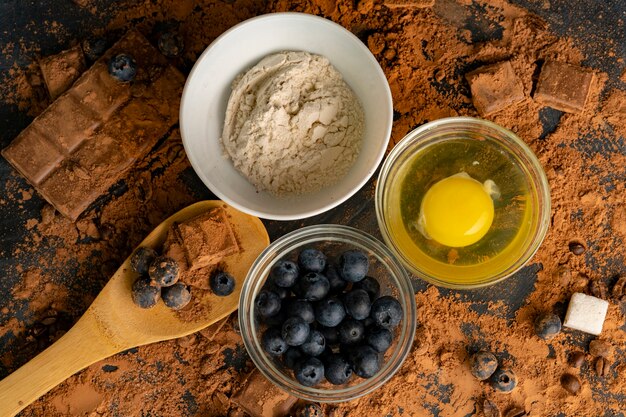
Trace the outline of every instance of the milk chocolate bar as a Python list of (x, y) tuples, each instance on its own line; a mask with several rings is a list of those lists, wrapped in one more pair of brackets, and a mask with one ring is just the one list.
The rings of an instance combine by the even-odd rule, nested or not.
[(481, 116), (485, 116), (494, 113), (521, 101), (525, 98), (522, 83), (517, 77), (509, 61), (506, 61), (479, 68), (465, 76), (469, 83), (472, 96), (472, 101)]
[(593, 77), (593, 73), (577, 66), (554, 61), (547, 61), (543, 64), (534, 96), (537, 101), (549, 107), (566, 112), (575, 113), (582, 111), (587, 98)]
[[(133, 30), (129, 32), (86, 71), (69, 90), (58, 98), (2, 151), (2, 155), (63, 215), (74, 220), (92, 203), (118, 181), (137, 160), (141, 159), (178, 120), (179, 101), (185, 77), (177, 70), (138, 32)], [(110, 58), (118, 53), (126, 53), (132, 56), (137, 64), (137, 74), (132, 82), (122, 83), (109, 75), (107, 65)]]
[(217, 263), (225, 257), (239, 252), (239, 248), (233, 231), (223, 209), (219, 208), (215, 208), (192, 219), (176, 225), (177, 232), (184, 249), (190, 271), (208, 267)]
[(243, 387), (231, 400), (253, 417), (281, 417), (289, 415), (289, 412), (297, 400), (296, 398), (283, 391), (274, 385), (263, 376), (256, 368), (248, 377)]

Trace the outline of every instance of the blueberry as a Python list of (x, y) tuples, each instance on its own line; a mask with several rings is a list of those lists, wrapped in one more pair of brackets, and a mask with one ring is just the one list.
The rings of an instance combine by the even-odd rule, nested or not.
[(160, 287), (153, 282), (148, 276), (141, 276), (132, 284), (132, 298), (134, 303), (140, 307), (145, 309), (153, 307), (159, 300), (161, 293)]
[(556, 315), (552, 313), (549, 313), (540, 315), (535, 319), (534, 324), (534, 328), (537, 335), (541, 338), (545, 340), (550, 340), (554, 338), (561, 330), (561, 322), (560, 318)]
[(358, 321), (351, 318), (347, 318), (341, 322), (338, 327), (339, 335), (339, 340), (341, 344), (348, 345), (353, 345), (361, 341), (364, 337), (365, 329), (362, 323)]
[(158, 42), (158, 47), (162, 54), (168, 57), (175, 57), (181, 54), (184, 47), (184, 42), (182, 36), (176, 32), (172, 31), (162, 33), (159, 37)]
[(235, 279), (231, 275), (226, 272), (222, 271), (218, 271), (217, 273), (213, 274), (210, 279), (210, 286), (212, 290), (216, 295), (221, 296), (227, 296), (231, 294), (234, 290), (235, 286)]
[(257, 296), (255, 302), (255, 306), (257, 310), (262, 317), (269, 317), (277, 314), (281, 309), (281, 300), (277, 294), (271, 291), (265, 290), (261, 290)]
[(370, 378), (376, 374), (379, 370), (381, 365), (380, 362), (380, 358), (377, 352), (371, 347), (367, 345), (361, 345), (350, 350), (350, 360), (354, 373), (363, 378)]
[(337, 297), (329, 297), (317, 303), (315, 307), (315, 313), (316, 321), (323, 326), (328, 327), (335, 327), (343, 320), (346, 314), (343, 303)]
[(507, 393), (512, 391), (516, 387), (517, 383), (517, 378), (515, 374), (512, 370), (508, 369), (497, 369), (491, 377), (490, 381), (493, 388), (497, 391), (503, 393)]
[(281, 327), (284, 322), (288, 317), (287, 313), (285, 308), (281, 307), (277, 313), (271, 316), (267, 317), (261, 315), (262, 322), (268, 326), (272, 326)]
[(280, 329), (276, 327), (271, 327), (265, 331), (262, 336), (262, 345), (265, 351), (269, 354), (273, 356), (279, 356), (283, 354), (288, 350), (288, 346), (284, 339), (282, 338)]
[(328, 294), (330, 285), (328, 279), (320, 273), (314, 272), (310, 272), (301, 277), (297, 284), (294, 288), (294, 292), (301, 298), (308, 301), (315, 301), (320, 300)]
[(283, 357), (283, 360), (287, 368), (294, 370), (296, 366), (305, 356), (299, 348), (295, 347), (289, 347)]
[(179, 272), (179, 267), (177, 263), (174, 259), (164, 256), (157, 256), (151, 264), (148, 271), (150, 278), (163, 288), (174, 284), (178, 281), (180, 273)]
[(295, 376), (299, 383), (305, 386), (310, 387), (317, 385), (321, 381), (324, 376), (324, 365), (319, 359), (311, 357), (299, 363), (296, 367), (295, 372)]
[(170, 308), (175, 310), (179, 310), (186, 306), (190, 302), (191, 298), (191, 293), (189, 288), (184, 284), (179, 282), (169, 287), (164, 287), (162, 290), (162, 298), (166, 306)]
[(367, 274), (369, 267), (369, 261), (367, 255), (358, 250), (348, 250), (341, 255), (340, 258), (339, 273), (345, 280), (353, 283), (362, 280)]
[(288, 345), (293, 346), (299, 346), (305, 343), (309, 337), (310, 331), (310, 326), (305, 321), (298, 317), (291, 317), (284, 322), (282, 326), (282, 332), (281, 334), (283, 339)]
[(350, 364), (346, 361), (342, 355), (338, 354), (332, 354), (324, 360), (325, 370), (325, 377), (331, 384), (338, 385), (346, 384), (351, 377), (353, 372)]
[(369, 327), (375, 325), (374, 319), (370, 316), (360, 321), (363, 323), (364, 327), (368, 328)]
[(288, 288), (294, 285), (299, 275), (299, 270), (297, 265), (293, 262), (285, 260), (281, 260), (275, 264), (270, 273), (270, 277), (272, 281), (276, 286)]
[(390, 330), (376, 326), (366, 328), (365, 342), (370, 346), (376, 351), (380, 353), (384, 353), (391, 345), (393, 340), (393, 335)]
[(111, 76), (122, 82), (129, 82), (135, 77), (137, 70), (136, 62), (132, 57), (126, 54), (118, 54), (109, 60), (108, 66), (108, 70)]
[(91, 37), (84, 40), (81, 45), (84, 54), (88, 59), (90, 61), (95, 61), (104, 53), (107, 48), (107, 41), (102, 38)]
[(470, 356), (469, 362), (470, 366), (470, 370), (473, 376), (482, 381), (488, 379), (496, 370), (498, 366), (498, 362), (497, 359), (493, 353), (485, 351), (480, 351)]
[(326, 269), (324, 275), (328, 278), (330, 285), (330, 292), (334, 293), (338, 293), (343, 291), (347, 286), (348, 282), (341, 277), (336, 267), (332, 265), (328, 265)]
[(142, 275), (147, 274), (150, 266), (154, 260), (158, 255), (156, 251), (151, 248), (145, 247), (139, 247), (132, 255), (130, 261), (131, 268), (136, 272)]
[(380, 285), (378, 281), (374, 278), (369, 276), (367, 276), (361, 280), (362, 281), (355, 282), (351, 289), (361, 289), (365, 290), (368, 294), (370, 298), (370, 300), (374, 300), (379, 297), (380, 293)]
[(402, 307), (398, 300), (390, 296), (382, 296), (373, 302), (370, 315), (374, 320), (375, 323), (380, 326), (386, 328), (392, 328), (398, 325), (402, 319), (403, 313)]
[(307, 339), (304, 344), (301, 345), (300, 348), (302, 352), (310, 356), (318, 356), (324, 351), (326, 346), (325, 339), (323, 335), (320, 331), (316, 330), (311, 330)]
[(290, 296), (290, 289), (282, 287), (280, 287), (276, 285), (272, 282), (268, 280), (265, 284), (264, 283), (263, 289), (271, 291), (277, 294), (281, 300), (283, 300)]
[(311, 325), (315, 320), (315, 315), (313, 306), (310, 302), (302, 300), (293, 300), (289, 305), (287, 310), (287, 314), (292, 317), (299, 317)]
[(318, 404), (308, 403), (297, 409), (294, 417), (324, 417), (324, 414), (321, 408)]
[(362, 289), (354, 289), (347, 293), (346, 293), (343, 299), (347, 314), (357, 320), (362, 320), (366, 318), (370, 315), (371, 305), (370, 297), (366, 291)]
[(326, 257), (321, 251), (314, 249), (310, 248), (302, 250), (298, 257), (298, 263), (302, 269), (312, 272), (321, 272), (325, 269), (326, 263)]
[(327, 346), (332, 345), (339, 343), (339, 339), (338, 328), (336, 327), (327, 327), (323, 326), (319, 328), (319, 329), (323, 336), (324, 336), (326, 343)]

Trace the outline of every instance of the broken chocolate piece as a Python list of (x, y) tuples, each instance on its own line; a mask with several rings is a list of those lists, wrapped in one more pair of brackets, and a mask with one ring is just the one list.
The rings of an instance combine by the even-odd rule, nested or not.
[(565, 112), (576, 113), (582, 111), (587, 98), (593, 76), (593, 73), (580, 67), (564, 63), (553, 61), (547, 61), (543, 64), (534, 96), (535, 100), (545, 105)]
[(223, 209), (217, 208), (208, 211), (183, 223), (177, 224), (176, 228), (185, 253), (190, 272), (192, 271), (214, 265), (225, 257), (239, 252), (239, 248), (232, 229)]
[(86, 69), (85, 59), (82, 50), (79, 45), (72, 48), (61, 52), (55, 55), (46, 57), (39, 60), (39, 66), (50, 96), (53, 100), (65, 92), (79, 77)]
[(510, 106), (523, 100), (524, 94), (522, 83), (517, 77), (509, 61), (505, 61), (480, 68), (466, 75), (466, 78), (470, 85), (473, 104), (481, 116), (486, 116)]
[[(63, 94), (39, 116), (6, 148), (2, 151), (2, 155), (63, 215), (75, 221), (85, 209), (119, 180), (132, 164), (143, 157), (170, 128), (178, 119), (179, 100), (185, 77), (176, 69), (168, 65), (167, 61), (138, 31), (129, 32), (108, 51)], [(121, 83), (109, 75), (106, 64), (112, 55), (131, 50), (137, 62), (138, 70), (135, 80), (131, 83)]]
[(289, 411), (295, 403), (297, 399), (277, 387), (264, 377), (256, 368), (248, 377), (243, 387), (231, 400), (253, 417), (282, 417), (288, 415)]

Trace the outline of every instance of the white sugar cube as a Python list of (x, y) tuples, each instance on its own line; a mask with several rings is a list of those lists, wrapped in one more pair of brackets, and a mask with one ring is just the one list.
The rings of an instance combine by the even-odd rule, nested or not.
[(580, 293), (574, 293), (570, 300), (563, 326), (595, 335), (600, 335), (609, 305), (607, 301), (595, 297)]

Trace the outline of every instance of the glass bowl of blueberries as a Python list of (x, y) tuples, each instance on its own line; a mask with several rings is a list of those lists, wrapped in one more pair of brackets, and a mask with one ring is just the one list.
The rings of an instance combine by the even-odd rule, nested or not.
[(381, 242), (364, 232), (350, 227), (337, 225), (316, 225), (299, 229), (276, 240), (261, 253), (250, 269), (242, 288), (239, 307), (239, 323), (244, 344), (254, 364), (275, 385), (295, 396), (309, 401), (326, 402), (340, 402), (354, 399), (371, 392), (388, 380), (399, 369), (411, 348), (415, 332), (416, 308), (412, 283), (406, 271), (391, 251)]

